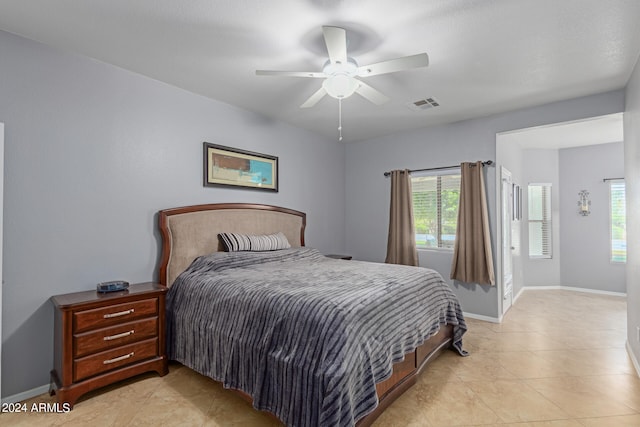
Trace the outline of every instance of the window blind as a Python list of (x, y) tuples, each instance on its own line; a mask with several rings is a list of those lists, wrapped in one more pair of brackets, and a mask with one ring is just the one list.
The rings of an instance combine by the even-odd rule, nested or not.
[(416, 246), (424, 248), (454, 248), (457, 220), (461, 177), (458, 173), (452, 175), (442, 175), (412, 176), (412, 187), (413, 209), (416, 234)]
[(528, 189), (528, 213), (529, 235), (529, 254), (530, 258), (552, 258), (552, 230), (551, 189), (551, 184), (529, 184)]
[(610, 181), (610, 246), (611, 262), (622, 263), (626, 263), (626, 189), (624, 180)]

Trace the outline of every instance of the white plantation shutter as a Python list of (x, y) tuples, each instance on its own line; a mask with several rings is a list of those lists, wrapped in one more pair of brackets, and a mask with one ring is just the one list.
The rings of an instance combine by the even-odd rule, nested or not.
[(528, 185), (528, 207), (529, 239), (529, 254), (530, 258), (552, 258), (552, 228), (551, 217), (552, 213), (551, 208), (551, 184), (546, 183), (542, 184), (537, 183)]
[(622, 180), (614, 180), (610, 182), (610, 231), (611, 239), (610, 243), (611, 255), (611, 262), (626, 263), (626, 195), (625, 182)]

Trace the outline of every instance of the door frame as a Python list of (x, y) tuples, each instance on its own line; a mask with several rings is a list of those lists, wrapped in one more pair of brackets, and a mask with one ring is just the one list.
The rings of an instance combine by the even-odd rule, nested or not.
[[(513, 303), (513, 283), (514, 279), (513, 268), (513, 241), (512, 237), (513, 223), (513, 210), (514, 206), (513, 199), (513, 184), (512, 173), (505, 167), (501, 166), (499, 181), (500, 225), (500, 266), (499, 270), (500, 274), (500, 300), (499, 309), (501, 318), (511, 307)], [(506, 277), (507, 273), (505, 270), (507, 265), (511, 265), (510, 277)], [(509, 263), (504, 262), (509, 257)]]
[(2, 396), (1, 389), (1, 372), (2, 336), (2, 291), (4, 279), (2, 267), (3, 261), (3, 223), (4, 179), (4, 123), (0, 122), (0, 396)]

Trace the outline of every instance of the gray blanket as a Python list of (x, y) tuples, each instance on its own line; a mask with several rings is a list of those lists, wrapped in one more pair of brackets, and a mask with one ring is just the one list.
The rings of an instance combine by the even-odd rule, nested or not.
[(377, 407), (375, 384), (391, 376), (393, 364), (437, 332), (440, 324), (454, 325), (454, 346), (462, 355), (462, 336), (466, 329), (460, 306), (455, 296), (437, 272), (424, 268), (331, 259), (308, 247), (268, 252), (221, 252), (198, 258), (176, 279), (167, 296), (167, 341), (169, 358), (223, 383), (225, 387), (239, 389), (251, 395), (256, 408), (273, 412), (288, 426), (350, 426)]

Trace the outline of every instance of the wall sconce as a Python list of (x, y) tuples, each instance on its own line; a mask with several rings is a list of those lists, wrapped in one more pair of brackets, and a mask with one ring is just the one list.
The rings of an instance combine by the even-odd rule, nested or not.
[(585, 190), (581, 190), (578, 194), (579, 196), (579, 200), (577, 203), (579, 207), (579, 212), (582, 216), (586, 216), (590, 214), (590, 208), (591, 202), (588, 197), (589, 197), (589, 192)]

